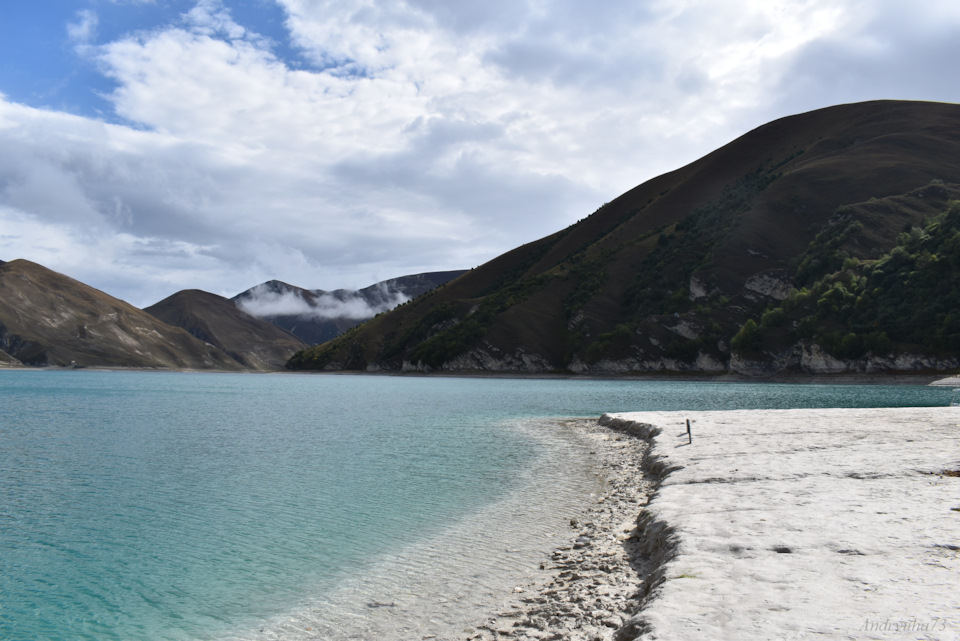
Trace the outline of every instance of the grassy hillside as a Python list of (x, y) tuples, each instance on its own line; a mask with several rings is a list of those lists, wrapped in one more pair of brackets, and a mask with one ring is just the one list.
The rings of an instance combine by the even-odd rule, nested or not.
[[(839, 243), (862, 260), (876, 260), (895, 249), (899, 235), (947, 208), (960, 180), (960, 106), (932, 103), (881, 101), (833, 107), (779, 120), (756, 129), (690, 165), (641, 184), (565, 230), (517, 248), (443, 286), (334, 340), (295, 355), (289, 368), (421, 370), (568, 371), (590, 373), (645, 371), (728, 371), (737, 352), (730, 346), (750, 319), (759, 326), (764, 313), (786, 301), (792, 289), (813, 283), (836, 270), (831, 258), (813, 256), (810, 243)], [(855, 236), (836, 231), (844, 212), (854, 212), (862, 228)], [(749, 346), (762, 361), (764, 340)], [(781, 348), (794, 336), (771, 339)]]

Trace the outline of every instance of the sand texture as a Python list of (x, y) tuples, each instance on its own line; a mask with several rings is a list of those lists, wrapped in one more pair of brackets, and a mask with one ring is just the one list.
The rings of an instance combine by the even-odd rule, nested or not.
[[(804, 640), (917, 639), (960, 640), (960, 478), (949, 473), (960, 470), (960, 411), (956, 408), (905, 408), (895, 409), (764, 410), (709, 412), (648, 412), (605, 415), (598, 425), (584, 426), (608, 483), (583, 522), (571, 523), (569, 540), (544, 561), (542, 579), (518, 587), (486, 622), (465, 629), (461, 639), (568, 639), (574, 641)], [(692, 444), (685, 425), (691, 419)]]
[[(641, 515), (638, 535), (646, 554), (660, 559), (647, 582), (652, 589), (639, 610), (615, 636), (620, 639), (960, 639), (960, 479), (943, 473), (960, 469), (960, 412), (955, 408), (872, 409), (630, 413), (606, 416), (602, 422), (652, 439), (646, 469), (659, 477), (659, 487)], [(688, 442), (685, 419), (692, 419), (692, 444)]]

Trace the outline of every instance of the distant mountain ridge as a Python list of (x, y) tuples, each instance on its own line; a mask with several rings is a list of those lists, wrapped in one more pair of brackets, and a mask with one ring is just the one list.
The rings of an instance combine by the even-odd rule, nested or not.
[[(43, 366), (78, 367), (113, 367), (274, 371), (283, 369), (290, 356), (310, 345), (277, 325), (244, 312), (233, 300), (198, 290), (184, 290), (142, 310), (76, 280), (24, 259), (0, 262), (0, 367)], [(446, 280), (461, 272), (439, 272), (391, 279), (357, 292), (305, 290), (274, 281), (264, 285), (278, 293), (294, 292), (309, 311), (317, 309), (302, 301), (322, 301), (325, 297), (355, 307), (347, 320), (351, 326), (361, 321), (371, 309), (388, 309), (432, 287), (433, 283)]]
[[(884, 328), (860, 316), (832, 311), (857, 304), (861, 281), (875, 265), (891, 269), (888, 257), (899, 252), (919, 268), (942, 257), (923, 254), (930, 220), (947, 212), (960, 194), (960, 105), (898, 101), (876, 101), (825, 108), (765, 124), (689, 165), (642, 183), (569, 228), (512, 250), (432, 292), (341, 337), (297, 354), (287, 366), (296, 369), (383, 371), (439, 371), (558, 372), (599, 375), (650, 372), (745, 373), (757, 374), (943, 370), (960, 367), (960, 352), (952, 346), (952, 311), (922, 302), (944, 338), (937, 345), (916, 343), (905, 333), (886, 342), (877, 338)], [(937, 271), (947, 288), (960, 288), (960, 273)], [(960, 252), (947, 239), (929, 243), (940, 252)], [(917, 245), (901, 245), (900, 235), (917, 228)], [(832, 292), (822, 304), (805, 287)], [(899, 301), (884, 300), (880, 309), (898, 309)], [(775, 311), (794, 300), (800, 307)], [(848, 226), (852, 214), (860, 226)]]
[(466, 270), (453, 270), (403, 276), (382, 281), (359, 290), (338, 289), (331, 291), (298, 287), (278, 280), (271, 280), (246, 290), (231, 299), (244, 312), (267, 321), (291, 333), (310, 345), (323, 343), (376, 316), (436, 288), (464, 274)]

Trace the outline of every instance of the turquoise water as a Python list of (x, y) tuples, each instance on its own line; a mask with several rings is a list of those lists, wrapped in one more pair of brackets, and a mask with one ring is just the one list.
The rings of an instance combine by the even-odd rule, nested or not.
[(115, 372), (0, 371), (0, 640), (192, 640), (242, 637), (305, 602), (323, 595), (397, 550), (423, 542), (454, 522), (518, 491), (523, 474), (542, 455), (543, 441), (508, 425), (513, 419), (555, 416), (597, 416), (604, 412), (643, 410), (947, 405), (951, 390), (914, 386), (846, 386), (657, 382)]

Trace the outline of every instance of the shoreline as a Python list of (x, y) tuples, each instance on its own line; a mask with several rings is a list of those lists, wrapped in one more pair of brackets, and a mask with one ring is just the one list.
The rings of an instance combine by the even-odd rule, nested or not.
[(648, 443), (627, 433), (601, 425), (596, 419), (568, 419), (569, 423), (591, 444), (591, 452), (603, 477), (604, 490), (586, 510), (583, 518), (570, 520), (567, 535), (540, 564), (541, 576), (516, 587), (511, 594), (505, 595), (497, 610), (488, 617), (465, 628), (457, 639), (461, 641), (489, 641), (497, 639), (561, 639), (568, 641), (609, 640), (625, 624), (647, 590), (646, 578), (653, 570), (650, 560), (644, 555), (636, 529), (637, 512), (648, 502), (654, 488), (653, 479), (643, 470), (649, 447)]
[[(592, 511), (593, 519), (543, 565), (550, 577), (506, 599), (498, 614), (459, 638), (465, 641), (556, 639), (618, 641), (665, 639), (887, 639), (960, 639), (960, 603), (955, 596), (955, 577), (960, 575), (960, 541), (956, 536), (960, 514), (960, 480), (943, 472), (960, 472), (960, 415), (954, 407), (861, 409), (741, 410), (712, 412), (636, 412), (602, 416), (599, 427), (585, 429), (611, 444), (623, 444), (632, 461), (617, 458), (614, 447), (596, 455), (608, 467), (609, 491)], [(693, 419), (693, 442), (689, 444), (684, 419)]]
[(549, 373), (474, 371), (441, 371), (435, 372), (369, 371), (275, 370), (240, 370), (132, 367), (94, 365), (73, 367), (61, 366), (8, 365), (0, 362), (0, 372), (127, 372), (236, 374), (330, 376), (357, 376), (415, 378), (448, 378), (493, 379), (597, 381), (675, 382), (708, 382), (738, 384), (778, 384), (875, 385), (960, 386), (960, 375), (948, 372), (888, 373), (839, 373), (823, 374), (783, 373), (760, 376), (724, 373), (713, 374), (689, 372), (643, 372), (634, 374), (584, 375), (563, 372)]
[(350, 370), (280, 370), (269, 373), (342, 376), (367, 376), (425, 378), (453, 378), (547, 380), (580, 380), (584, 381), (703, 382), (732, 383), (823, 384), (932, 385), (944, 381), (960, 381), (960, 374), (948, 371), (903, 372), (855, 372), (821, 373), (782, 372), (755, 376), (725, 372), (717, 373), (695, 372), (640, 372), (629, 374), (578, 374), (570, 372), (514, 372), (473, 370), (467, 371), (402, 371), (390, 370), (372, 371)]

